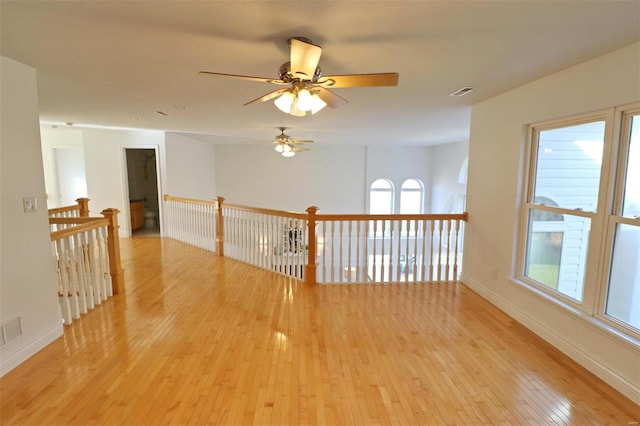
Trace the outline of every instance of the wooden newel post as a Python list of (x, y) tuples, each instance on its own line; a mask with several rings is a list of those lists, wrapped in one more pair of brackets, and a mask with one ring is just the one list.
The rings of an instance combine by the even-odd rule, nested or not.
[(78, 204), (80, 208), (79, 213), (80, 217), (89, 217), (89, 208), (88, 204), (90, 200), (91, 199), (85, 198), (79, 198), (75, 200)]
[(124, 274), (121, 267), (119, 243), (119, 236), (118, 231), (119, 227), (117, 219), (118, 209), (114, 208), (110, 208), (102, 211), (101, 213), (105, 218), (109, 219), (108, 232), (108, 244), (109, 266), (112, 283), (113, 293), (117, 294), (124, 291)]
[(315, 206), (311, 206), (305, 210), (308, 214), (307, 224), (308, 230), (308, 256), (307, 263), (305, 266), (305, 283), (314, 285), (317, 283), (316, 278), (316, 271), (317, 267), (316, 260), (317, 255), (316, 254), (316, 221), (315, 216), (319, 208)]
[(216, 235), (216, 251), (219, 256), (224, 256), (224, 230), (223, 207), (224, 197), (219, 196), (216, 198), (217, 204), (217, 212)]

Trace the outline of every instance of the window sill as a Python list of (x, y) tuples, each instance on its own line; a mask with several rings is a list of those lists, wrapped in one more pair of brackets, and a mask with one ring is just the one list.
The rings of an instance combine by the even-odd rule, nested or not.
[(633, 350), (640, 351), (640, 333), (628, 332), (611, 324), (607, 320), (591, 314), (566, 301), (552, 295), (531, 285), (525, 281), (512, 277), (508, 278), (509, 283), (536, 295), (547, 302), (553, 307), (562, 313), (566, 313), (577, 319), (581, 322), (607, 337), (612, 338), (619, 342), (623, 343)]

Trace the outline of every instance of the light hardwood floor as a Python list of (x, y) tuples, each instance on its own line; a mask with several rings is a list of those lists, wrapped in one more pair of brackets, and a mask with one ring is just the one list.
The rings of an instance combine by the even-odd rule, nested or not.
[(265, 424), (454, 425), (479, 424), (606, 424), (627, 425), (640, 419), (640, 408), (466, 288), (455, 284), (328, 286), (311, 287), (168, 239), (148, 237), (121, 240), (126, 290), (66, 328), (64, 336), (0, 379), (0, 423), (38, 425)]

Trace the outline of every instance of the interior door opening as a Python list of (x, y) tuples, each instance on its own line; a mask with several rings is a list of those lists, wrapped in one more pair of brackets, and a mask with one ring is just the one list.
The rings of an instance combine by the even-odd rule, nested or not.
[(156, 150), (152, 148), (137, 149), (127, 148), (126, 153), (127, 171), (130, 213), (131, 230), (132, 236), (149, 235), (158, 236), (160, 233), (158, 187), (157, 171)]

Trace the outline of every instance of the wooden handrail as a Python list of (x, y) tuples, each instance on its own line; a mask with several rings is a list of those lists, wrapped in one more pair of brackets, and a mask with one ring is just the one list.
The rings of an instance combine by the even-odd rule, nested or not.
[(81, 224), (90, 223), (97, 220), (105, 220), (105, 218), (103, 217), (49, 217), (49, 224)]
[[(50, 223), (79, 223), (79, 225), (61, 230), (57, 231), (51, 232), (50, 237), (51, 241), (56, 241), (73, 235), (82, 232), (97, 228), (103, 226), (108, 226), (110, 222), (107, 218), (53, 218), (55, 222), (50, 218)], [(81, 222), (77, 219), (88, 219)], [(73, 221), (67, 221), (67, 219), (71, 219)]]
[(196, 199), (180, 197), (173, 196), (165, 194), (163, 198), (166, 201), (173, 201), (186, 202), (196, 204), (207, 205), (211, 205), (211, 206), (215, 205), (215, 201), (200, 200)]
[(225, 203), (225, 207), (249, 212), (265, 214), (282, 217), (294, 218), (299, 219), (307, 219), (308, 215), (305, 213), (278, 210), (262, 208), (258, 208), (254, 207), (232, 204)]
[(468, 221), (468, 212), (463, 213), (443, 214), (319, 214), (315, 216), (317, 221), (323, 221), (374, 220), (457, 220)]
[[(314, 213), (316, 221), (336, 221), (359, 220), (459, 220), (468, 221), (468, 213), (442, 214), (315, 214), (318, 208), (314, 206), (310, 207), (315, 209)], [(300, 219), (308, 219), (309, 215), (309, 210), (308, 208), (306, 213), (260, 208), (234, 204), (225, 203), (224, 207), (255, 213), (259, 213), (283, 217), (288, 217)]]
[(54, 208), (48, 209), (48, 213), (50, 216), (56, 214), (69, 212), (77, 210), (79, 211), (79, 217), (88, 217), (89, 213), (88, 202), (89, 204), (90, 199), (86, 198), (78, 198), (76, 200), (77, 204), (73, 205)]

